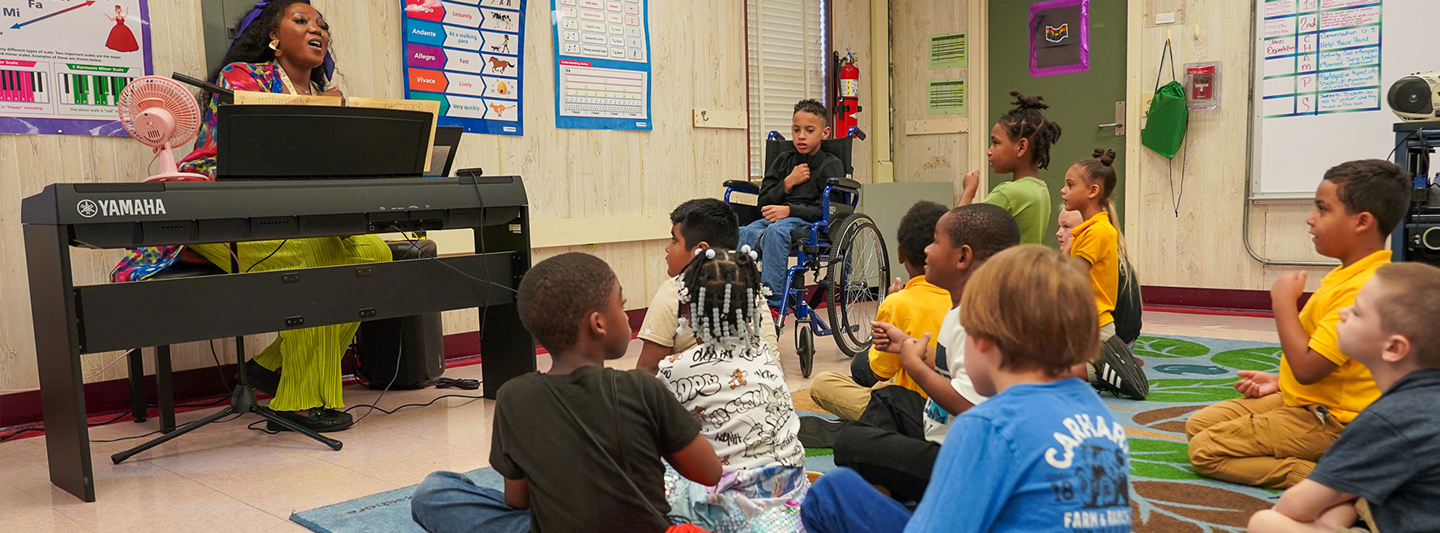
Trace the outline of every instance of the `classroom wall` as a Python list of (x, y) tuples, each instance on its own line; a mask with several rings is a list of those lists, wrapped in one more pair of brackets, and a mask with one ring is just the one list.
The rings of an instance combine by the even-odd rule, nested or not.
[[(746, 111), (744, 0), (650, 3), (653, 132), (626, 132), (556, 129), (554, 113), (554, 64), (548, 0), (529, 0), (526, 25), (525, 136), (519, 137), (464, 135), (455, 168), (483, 167), (488, 175), (520, 174), (526, 180), (532, 218), (554, 228), (591, 226), (619, 219), (642, 227), (616, 228), (648, 237), (668, 235), (668, 211), (685, 199), (721, 194), (720, 181), (746, 176), (747, 146), (745, 129), (701, 129), (692, 127), (692, 110)], [(151, 153), (132, 139), (67, 136), (0, 136), (0, 321), (0, 391), (38, 386), (20, 222), (20, 200), (55, 182), (135, 182), (143, 178)], [(402, 97), (400, 54), (400, 3), (393, 0), (313, 0), (333, 28), (340, 87), (349, 95), (386, 98)], [(151, 0), (155, 73), (204, 71), (199, 4), (191, 0)], [(663, 240), (639, 241), (536, 249), (535, 261), (571, 250), (592, 253), (611, 263), (623, 285), (629, 309), (645, 307), (664, 275)], [(121, 253), (73, 250), (76, 284), (103, 283)], [(176, 370), (214, 365), (206, 343), (193, 343), (176, 349)], [(478, 330), (477, 312), (446, 312), (446, 334)], [(96, 372), (118, 354), (85, 355), (86, 373)], [(117, 365), (87, 381), (124, 378), (124, 365)], [(216, 342), (223, 363), (235, 361), (227, 342)], [(249, 344), (253, 352), (270, 338), (263, 335)]]
[[(1189, 0), (1130, 0), (1130, 26), (1131, 128), (1128, 143), (1126, 233), (1131, 258), (1143, 284), (1180, 287), (1267, 290), (1279, 276), (1302, 268), (1283, 266), (1265, 266), (1247, 254), (1241, 229), (1248, 215), (1253, 251), (1261, 257), (1276, 260), (1326, 261), (1314, 252), (1305, 222), (1311, 206), (1301, 203), (1254, 205), (1247, 216), (1245, 191), (1249, 152), (1249, 97), (1252, 62), (1251, 38), (1253, 33), (1252, 2)], [(1221, 61), (1223, 72), (1221, 110), (1191, 112), (1187, 149), (1173, 162), (1173, 195), (1170, 161), (1139, 145), (1141, 117), (1154, 90), (1168, 27), (1176, 62)], [(1166, 26), (1153, 26), (1151, 16), (1180, 9), (1185, 22)], [(1316, 287), (1327, 268), (1309, 268), (1309, 291)], [(1171, 80), (1167, 64), (1162, 83)], [(1174, 198), (1179, 197), (1177, 217)]]
[[(959, 193), (959, 179), (968, 169), (968, 115), (926, 115), (927, 80), (969, 76), (970, 70), (983, 63), (983, 59), (971, 56), (971, 69), (928, 70), (928, 36), (969, 30), (969, 0), (891, 0), (890, 5), (890, 66), (893, 78), (891, 87), (872, 87), (870, 72), (887, 66), (874, 64), (870, 51), (870, 37), (873, 2), (869, 0), (835, 0), (834, 8), (835, 48), (842, 51), (848, 46), (857, 55), (862, 73), (861, 104), (866, 110), (859, 115), (861, 128), (869, 131), (878, 109), (873, 109), (873, 90), (891, 90), (894, 182), (931, 182), (954, 181), (957, 198)], [(855, 157), (856, 175), (869, 182), (870, 166), (877, 148), (867, 141), (858, 143)]]

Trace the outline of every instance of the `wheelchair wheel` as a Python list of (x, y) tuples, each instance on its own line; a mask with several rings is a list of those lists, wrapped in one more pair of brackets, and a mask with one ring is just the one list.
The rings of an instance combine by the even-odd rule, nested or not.
[(890, 271), (887, 251), (881, 234), (871, 218), (863, 214), (856, 213), (849, 216), (838, 226), (833, 226), (830, 235), (834, 237), (828, 276), (827, 305), (836, 343), (843, 353), (850, 357), (865, 353), (872, 343), (870, 322), (875, 318), (880, 303), (885, 296)]
[(814, 344), (814, 335), (808, 326), (801, 325), (796, 331), (796, 352), (799, 359), (802, 375), (805, 378), (809, 378), (813, 368), (813, 363), (815, 351)]

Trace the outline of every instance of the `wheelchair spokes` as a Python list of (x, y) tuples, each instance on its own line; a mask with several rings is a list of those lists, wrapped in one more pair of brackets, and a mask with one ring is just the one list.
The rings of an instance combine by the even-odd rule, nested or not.
[(889, 273), (888, 256), (879, 230), (868, 216), (854, 213), (839, 226), (842, 230), (835, 244), (829, 274), (831, 285), (827, 304), (837, 345), (849, 356), (853, 357), (867, 351), (871, 344), (870, 323), (875, 317), (880, 303), (883, 299)]

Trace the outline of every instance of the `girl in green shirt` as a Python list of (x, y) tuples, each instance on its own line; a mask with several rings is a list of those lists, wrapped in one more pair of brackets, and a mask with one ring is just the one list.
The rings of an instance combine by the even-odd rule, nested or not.
[[(1012, 90), (1016, 107), (1000, 117), (990, 133), (990, 146), (986, 153), (993, 172), (1012, 175), (1012, 180), (998, 185), (982, 201), (1002, 207), (1014, 217), (1020, 228), (1021, 244), (1042, 243), (1052, 211), (1048, 186), (1038, 177), (1039, 170), (1047, 168), (1050, 161), (1050, 148), (1061, 137), (1061, 126), (1043, 116), (1043, 110), (1049, 107), (1040, 96), (1028, 97)], [(958, 206), (973, 203), (978, 190), (980, 174), (978, 170), (967, 173), (963, 179), (963, 192)]]

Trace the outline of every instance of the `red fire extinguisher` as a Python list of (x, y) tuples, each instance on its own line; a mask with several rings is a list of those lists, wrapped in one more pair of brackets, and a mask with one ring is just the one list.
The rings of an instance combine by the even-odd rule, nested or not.
[(859, 104), (859, 87), (860, 71), (856, 64), (856, 56), (847, 49), (847, 54), (843, 59), (835, 52), (839, 75), (834, 112), (836, 117), (834, 135), (837, 139), (855, 134), (863, 140), (864, 136), (856, 127), (858, 122), (854, 115), (862, 110)]

